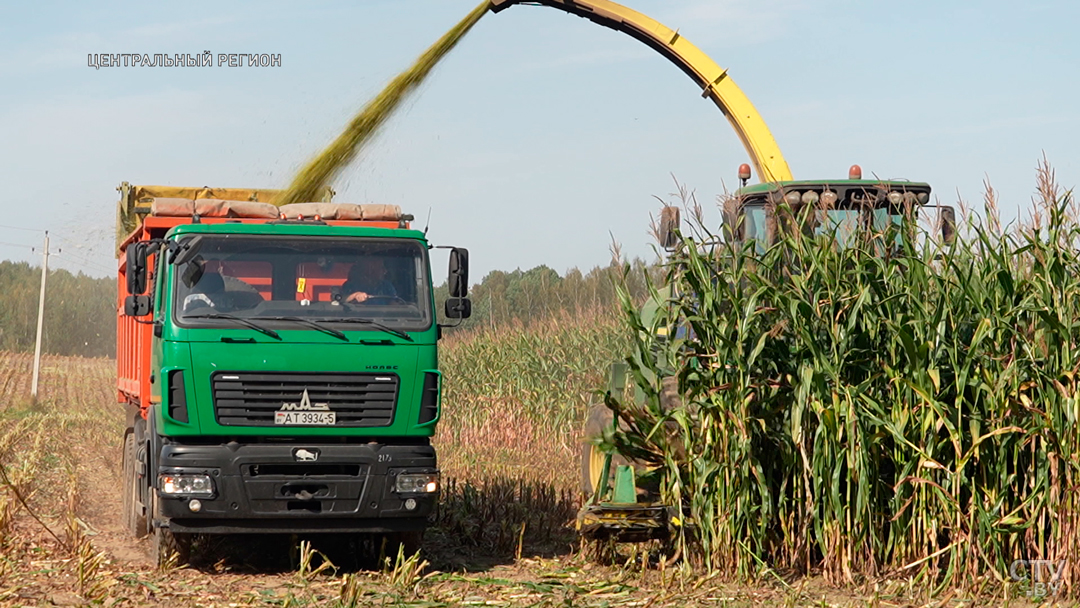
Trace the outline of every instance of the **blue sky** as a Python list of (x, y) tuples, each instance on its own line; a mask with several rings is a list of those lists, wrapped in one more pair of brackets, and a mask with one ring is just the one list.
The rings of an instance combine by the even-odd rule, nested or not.
[[(0, 222), (0, 259), (37, 260), (30, 248), (48, 228), (63, 249), (55, 264), (103, 277), (111, 267), (115, 188), (119, 182), (277, 188), (334, 137), (366, 100), (476, 4), (471, 0), (366, 0), (358, 2), (0, 3)], [(489, 271), (547, 264), (559, 271), (608, 263), (612, 237), (630, 254), (650, 258), (649, 216), (674, 189), (673, 176), (694, 190), (715, 219), (715, 195), (735, 185), (737, 166), (748, 159), (725, 118), (678, 69), (634, 39), (547, 7), (521, 6), (486, 16), (335, 184), (339, 201), (399, 204), (423, 223), (430, 212), (430, 239), (471, 249), (474, 281)], [(1063, 187), (1072, 188), (1080, 175), (1080, 43), (1080, 5), (1070, 2), (861, 2), (838, 0), (626, 0), (625, 4), (678, 30), (724, 67), (768, 122), (797, 179), (842, 178), (853, 162), (870, 175), (930, 182), (941, 203), (980, 202), (984, 178), (998, 190), (1006, 217), (1031, 204), (1037, 163), (1045, 152)], [(272, 68), (89, 68), (87, 53), (201, 53), (281, 53), (282, 66)]]

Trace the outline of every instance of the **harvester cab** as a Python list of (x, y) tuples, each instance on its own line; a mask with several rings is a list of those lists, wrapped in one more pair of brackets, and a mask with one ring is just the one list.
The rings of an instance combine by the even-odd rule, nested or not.
[(735, 242), (755, 241), (760, 251), (779, 242), (784, 234), (796, 231), (808, 236), (831, 233), (839, 247), (852, 246), (860, 235), (880, 235), (892, 226), (900, 226), (905, 216), (918, 220), (922, 210), (935, 209), (938, 213), (925, 215), (920, 219), (933, 221), (943, 240), (950, 241), (955, 231), (955, 213), (951, 207), (930, 205), (931, 187), (925, 183), (902, 180), (862, 180), (861, 169), (856, 165), (850, 169), (848, 180), (788, 181), (744, 185), (724, 202), (724, 237)]

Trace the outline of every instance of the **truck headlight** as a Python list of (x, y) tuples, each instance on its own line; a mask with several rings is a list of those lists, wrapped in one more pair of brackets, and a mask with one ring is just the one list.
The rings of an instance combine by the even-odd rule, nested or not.
[(159, 479), (159, 486), (163, 494), (178, 495), (187, 495), (210, 496), (214, 494), (214, 487), (210, 476), (202, 474), (162, 474)]
[(433, 493), (438, 491), (439, 485), (439, 473), (430, 473), (412, 474), (398, 474), (395, 485), (395, 492), (400, 493)]

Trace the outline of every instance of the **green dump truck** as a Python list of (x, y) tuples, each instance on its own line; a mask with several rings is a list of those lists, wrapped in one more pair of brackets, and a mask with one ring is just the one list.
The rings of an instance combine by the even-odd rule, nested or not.
[[(118, 399), (127, 413), (123, 449), (123, 517), (126, 528), (137, 537), (153, 535), (158, 560), (187, 559), (195, 535), (235, 533), (376, 534), (414, 550), (440, 491), (436, 453), (430, 441), (440, 416), (439, 326), (436, 319), (427, 240), (395, 206), (312, 203), (274, 207), (271, 191), (121, 185), (120, 217), (122, 232), (118, 270)], [(469, 316), (467, 251), (452, 248), (446, 317), (460, 319)]]

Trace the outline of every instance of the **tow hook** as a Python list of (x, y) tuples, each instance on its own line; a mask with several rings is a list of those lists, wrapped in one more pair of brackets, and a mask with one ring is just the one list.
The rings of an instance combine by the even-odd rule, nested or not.
[(328, 486), (317, 484), (286, 484), (281, 487), (281, 494), (289, 498), (304, 501), (308, 501), (315, 500), (317, 497), (324, 496), (328, 493)]

